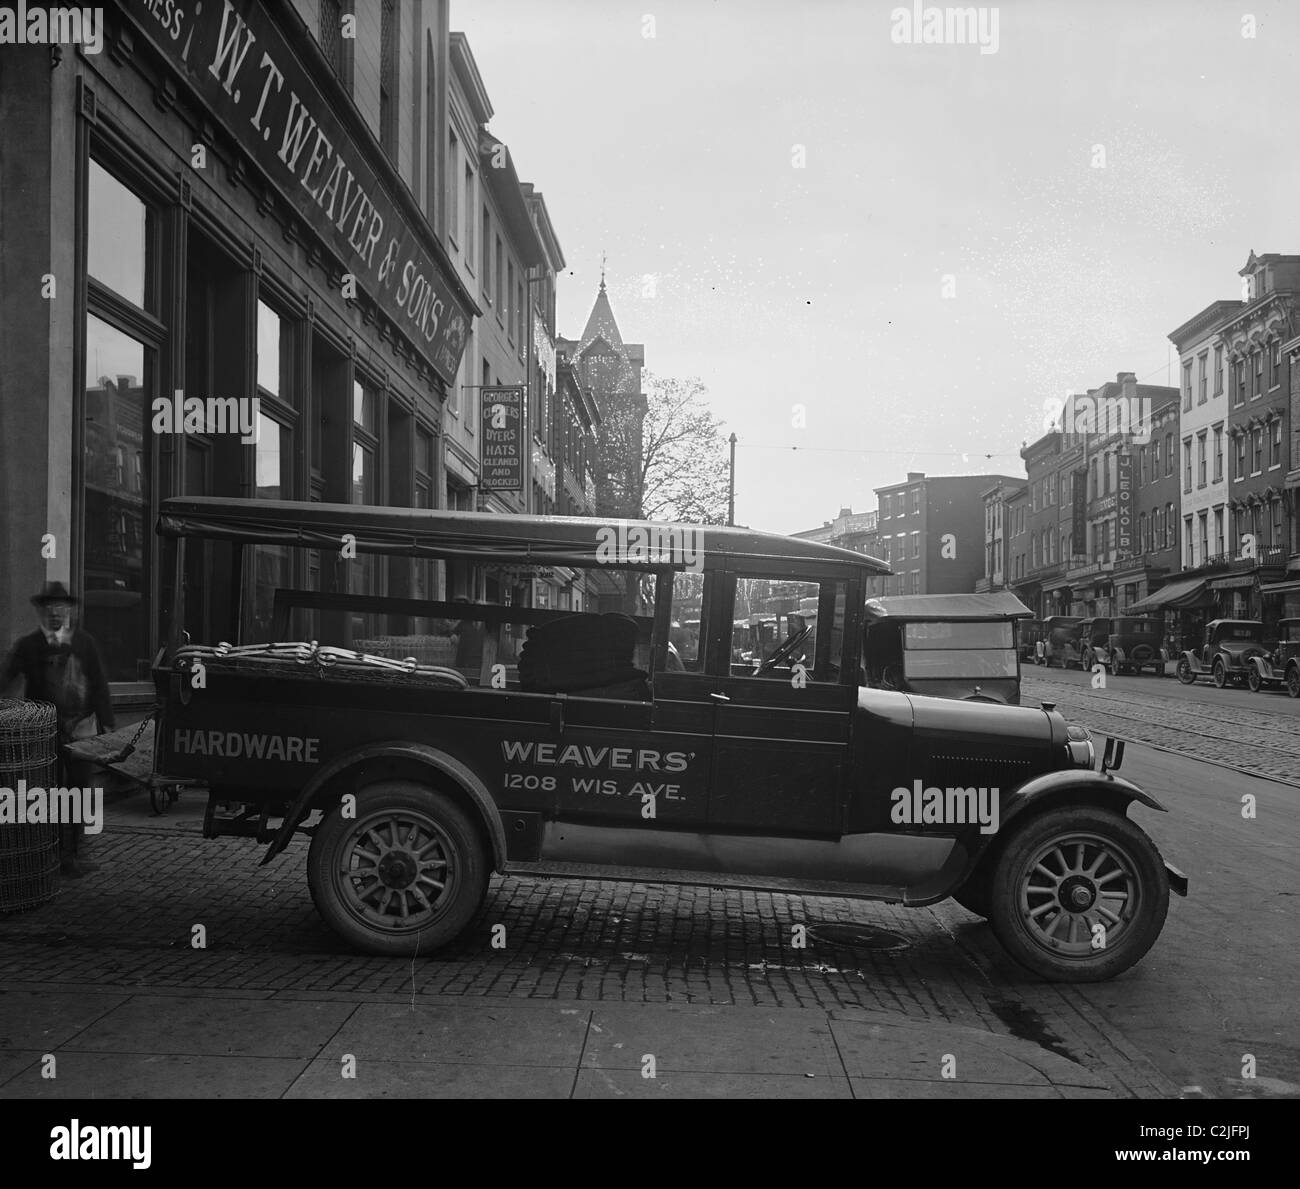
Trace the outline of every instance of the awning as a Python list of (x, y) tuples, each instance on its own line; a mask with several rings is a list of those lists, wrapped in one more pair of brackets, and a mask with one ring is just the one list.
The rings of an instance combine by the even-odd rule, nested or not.
[(1145, 599), (1130, 605), (1128, 609), (1128, 613), (1192, 607), (1202, 603), (1208, 581), (1204, 578), (1189, 578), (1168, 583)]
[(1221, 578), (1212, 579), (1209, 583), (1210, 590), (1217, 591), (1250, 587), (1254, 584), (1254, 576), (1250, 572)]
[(1300, 577), (1270, 584), (1262, 584), (1260, 588), (1261, 594), (1270, 595), (1300, 592)]

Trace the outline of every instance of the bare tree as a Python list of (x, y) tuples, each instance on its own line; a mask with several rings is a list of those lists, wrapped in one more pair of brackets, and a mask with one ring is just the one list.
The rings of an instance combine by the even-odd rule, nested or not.
[(627, 518), (723, 525), (726, 521), (728, 466), (721, 424), (713, 415), (707, 403), (707, 390), (698, 379), (683, 380), (646, 373), (643, 378), (644, 395), (609, 397), (603, 413), (603, 456), (610, 462), (602, 511)]
[[(698, 379), (681, 380), (647, 373), (643, 374), (643, 393), (603, 397), (601, 452), (604, 474), (598, 484), (598, 505), (602, 516), (712, 525), (726, 524), (728, 465), (722, 426), (707, 405), (707, 390)], [(625, 603), (629, 610), (648, 602), (649, 586), (638, 578), (626, 583)]]

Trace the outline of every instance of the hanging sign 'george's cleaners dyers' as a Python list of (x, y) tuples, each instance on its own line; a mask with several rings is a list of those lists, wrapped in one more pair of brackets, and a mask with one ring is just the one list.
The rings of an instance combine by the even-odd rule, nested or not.
[(407, 222), (289, 46), (283, 33), (260, 4), (247, 0), (134, 0), (125, 6), (144, 33), (305, 218), (330, 242), (361, 290), (370, 293), (419, 348), (445, 382), (453, 384), (473, 313)]

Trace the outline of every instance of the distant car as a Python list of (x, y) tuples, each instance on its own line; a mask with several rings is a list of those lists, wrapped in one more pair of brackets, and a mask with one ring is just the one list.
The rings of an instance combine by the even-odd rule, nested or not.
[(1258, 692), (1273, 684), (1281, 684), (1292, 698), (1300, 698), (1300, 618), (1290, 618), (1279, 621), (1278, 628), (1279, 635), (1277, 643), (1271, 652), (1250, 657), (1247, 673), (1247, 682), (1252, 691)]
[(1087, 666), (1090, 670), (1094, 664), (1100, 663), (1114, 676), (1128, 671), (1139, 675), (1148, 667), (1157, 675), (1163, 675), (1167, 654), (1161, 645), (1163, 626), (1160, 619), (1152, 617), (1117, 617), (1109, 620), (1109, 632), (1104, 640), (1095, 632)]
[(1268, 650), (1263, 646), (1263, 625), (1261, 621), (1219, 619), (1207, 624), (1201, 648), (1182, 652), (1176, 668), (1180, 683), (1191, 685), (1200, 677), (1210, 676), (1217, 688), (1222, 688), (1230, 682), (1239, 686), (1244, 683), (1253, 657), (1266, 655)]
[(1080, 635), (1079, 626), (1083, 621), (1083, 617), (1073, 616), (1052, 616), (1044, 620), (1045, 666), (1051, 668), (1055, 662), (1062, 668), (1067, 667), (1067, 663), (1072, 657), (1077, 664), (1077, 643)]
[(1076, 662), (1083, 671), (1091, 671), (1098, 661), (1097, 649), (1106, 650), (1111, 629), (1111, 619), (1107, 617), (1088, 617), (1078, 624), (1078, 638), (1066, 644), (1076, 655)]
[(1018, 624), (1018, 638), (1017, 651), (1021, 660), (1039, 664), (1036, 645), (1043, 640), (1043, 622), (1038, 619), (1021, 619)]

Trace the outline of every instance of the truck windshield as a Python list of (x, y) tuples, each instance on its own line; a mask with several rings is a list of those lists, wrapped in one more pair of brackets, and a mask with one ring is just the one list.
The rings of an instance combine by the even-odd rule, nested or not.
[(988, 649), (1012, 648), (1012, 624), (1007, 621), (992, 622), (961, 622), (911, 623), (906, 625), (905, 646), (908, 651), (917, 650)]
[(1013, 650), (991, 649), (971, 649), (908, 651), (904, 657), (904, 673), (909, 680), (932, 678), (974, 678), (1015, 677), (1017, 672), (1017, 658)]

